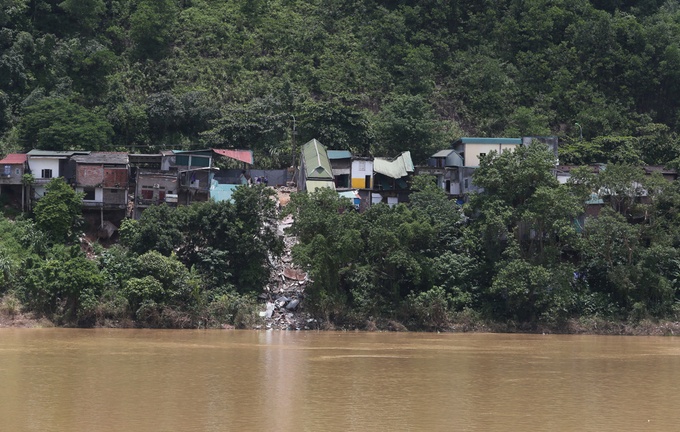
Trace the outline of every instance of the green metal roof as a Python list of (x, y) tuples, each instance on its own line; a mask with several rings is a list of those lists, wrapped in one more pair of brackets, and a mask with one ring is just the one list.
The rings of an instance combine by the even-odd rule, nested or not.
[(409, 172), (413, 172), (415, 170), (409, 151), (406, 151), (396, 158), (394, 159), (381, 158), (377, 157), (374, 160), (374, 171), (392, 178), (397, 179), (407, 176)]
[(328, 158), (332, 160), (337, 159), (348, 159), (352, 157), (351, 152), (347, 150), (327, 150)]
[(456, 141), (465, 144), (522, 144), (521, 138), (479, 138), (467, 137), (463, 137)]
[(304, 160), (306, 179), (319, 179), (332, 180), (333, 178), (332, 170), (326, 149), (320, 142), (315, 139), (313, 139), (302, 146), (302, 152)]

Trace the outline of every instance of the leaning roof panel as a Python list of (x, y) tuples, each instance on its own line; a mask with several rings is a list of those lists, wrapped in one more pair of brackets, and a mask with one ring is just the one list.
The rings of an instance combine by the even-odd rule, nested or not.
[(374, 171), (377, 173), (382, 174), (391, 178), (398, 179), (407, 176), (409, 172), (414, 172), (414, 166), (409, 151), (405, 151), (395, 159), (391, 159), (376, 157), (374, 160)]

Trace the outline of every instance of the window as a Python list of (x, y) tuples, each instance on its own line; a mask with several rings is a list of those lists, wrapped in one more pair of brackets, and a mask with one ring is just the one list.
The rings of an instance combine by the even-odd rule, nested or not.
[(469, 187), (469, 180), (470, 179), (466, 178), (464, 180), (464, 188), (466, 191)]
[(20, 168), (16, 168), (15, 173), (17, 176), (21, 174), (21, 170)]
[(486, 156), (486, 153), (481, 153), (480, 152), (479, 157), (480, 160)]
[(11, 174), (11, 166), (9, 165), (5, 165), (4, 168), (4, 176), (10, 176)]
[(93, 188), (84, 188), (83, 191), (85, 194), (83, 198), (83, 200), (88, 201), (94, 201), (95, 199), (95, 189)]
[(52, 178), (52, 169), (43, 169), (41, 172), (41, 178)]

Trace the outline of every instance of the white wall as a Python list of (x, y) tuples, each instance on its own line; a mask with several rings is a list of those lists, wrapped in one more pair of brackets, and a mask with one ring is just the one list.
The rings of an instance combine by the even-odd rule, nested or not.
[(496, 151), (498, 153), (502, 153), (502, 151), (507, 150), (512, 151), (520, 145), (518, 144), (468, 144), (465, 145), (464, 156), (464, 165), (468, 167), (475, 167), (479, 166), (480, 153), (488, 154), (492, 151)]
[(37, 158), (29, 157), (28, 162), (32, 174), (36, 179), (40, 179), (42, 174), (42, 169), (51, 169), (53, 178), (60, 176), (59, 167), (60, 159)]
[(365, 177), (370, 175), (372, 184), (373, 166), (373, 161), (369, 160), (353, 160), (351, 167), (351, 184), (352, 188), (357, 188), (361, 189), (365, 188)]

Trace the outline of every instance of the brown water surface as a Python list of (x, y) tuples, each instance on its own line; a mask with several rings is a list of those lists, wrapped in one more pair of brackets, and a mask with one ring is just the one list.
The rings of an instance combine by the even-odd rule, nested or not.
[(0, 432), (47, 431), (421, 431), (680, 431), (680, 339), (653, 337), (558, 336), (537, 335), (336, 333), (296, 332), (27, 329), (0, 329)]

